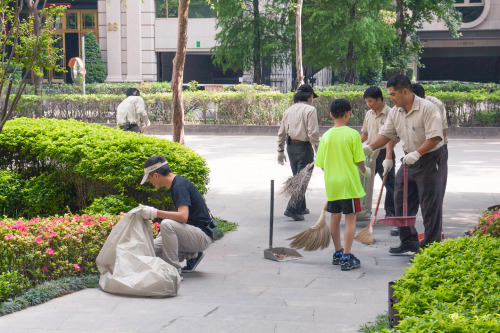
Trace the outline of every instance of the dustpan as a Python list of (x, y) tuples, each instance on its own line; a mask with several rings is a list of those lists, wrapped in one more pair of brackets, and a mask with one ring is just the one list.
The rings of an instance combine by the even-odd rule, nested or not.
[(405, 227), (414, 226), (416, 222), (416, 216), (407, 216), (407, 212), (408, 180), (408, 165), (404, 163), (404, 177), (403, 210), (403, 217), (391, 217), (378, 220), (377, 224), (382, 224), (389, 225), (397, 227)]
[(269, 248), (264, 250), (264, 258), (267, 259), (277, 261), (279, 262), (284, 261), (296, 260), (304, 257), (297, 251), (293, 249), (284, 247), (273, 247), (273, 226), (274, 204), (274, 180), (271, 180), (271, 188), (270, 221)]

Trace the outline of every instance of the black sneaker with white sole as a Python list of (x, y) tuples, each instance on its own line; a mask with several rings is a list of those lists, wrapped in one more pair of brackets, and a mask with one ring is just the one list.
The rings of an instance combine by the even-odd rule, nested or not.
[(343, 255), (341, 261), (342, 259), (341, 266), (341, 270), (344, 271), (355, 269), (360, 267), (360, 260), (355, 257), (352, 253), (348, 254), (345, 254)]
[(198, 252), (198, 256), (194, 258), (186, 260), (186, 266), (183, 267), (182, 270), (183, 273), (189, 273), (194, 271), (199, 263), (200, 263), (204, 256), (204, 253), (202, 252)]
[(333, 265), (341, 265), (342, 257), (344, 249), (342, 247), (339, 251), (335, 251), (333, 255), (332, 264)]

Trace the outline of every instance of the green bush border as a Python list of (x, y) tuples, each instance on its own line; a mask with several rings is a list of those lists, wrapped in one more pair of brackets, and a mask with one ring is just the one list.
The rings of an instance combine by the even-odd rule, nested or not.
[(95, 274), (78, 277), (66, 277), (51, 281), (48, 281), (30, 289), (21, 295), (0, 304), (0, 317), (9, 314), (22, 310), (28, 307), (44, 303), (52, 299), (69, 294), (73, 292), (88, 288), (94, 288), (98, 286), (100, 275)]

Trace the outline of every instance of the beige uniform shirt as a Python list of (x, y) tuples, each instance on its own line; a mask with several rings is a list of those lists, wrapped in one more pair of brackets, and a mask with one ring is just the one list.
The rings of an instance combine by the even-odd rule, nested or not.
[(436, 137), (440, 137), (441, 141), (430, 151), (438, 150), (444, 144), (443, 137), (441, 114), (436, 105), (431, 102), (421, 98), (416, 95), (411, 109), (408, 113), (401, 107), (394, 106), (389, 113), (385, 122), (379, 133), (393, 140), (399, 137), (403, 142), (403, 149), (405, 153), (413, 152), (421, 146), (426, 139), (430, 139)]
[(118, 126), (122, 126), (127, 124), (127, 123), (140, 125), (139, 120), (148, 127), (150, 124), (146, 111), (146, 107), (143, 99), (139, 96), (129, 96), (123, 101), (118, 105), (117, 110), (116, 121)]
[(387, 116), (391, 109), (384, 103), (384, 107), (381, 112), (377, 115), (376, 111), (371, 109), (366, 113), (361, 131), (367, 135), (367, 139), (366, 144), (370, 144), (372, 141), (378, 134), (381, 128), (384, 124), (386, 120)]
[[(443, 130), (448, 128), (446, 113), (446, 111), (444, 103), (437, 98), (432, 96), (425, 96), (425, 99), (432, 102), (434, 104), (438, 107), (441, 113), (442, 120), (442, 124)], [(444, 144), (447, 144), (448, 141), (446, 137), (444, 139)]]
[(293, 105), (285, 111), (278, 134), (278, 144), (281, 145), (285, 143), (287, 133), (292, 140), (309, 141), (316, 149), (319, 143), (319, 128), (317, 116), (317, 110), (312, 106), (304, 102), (300, 102)]

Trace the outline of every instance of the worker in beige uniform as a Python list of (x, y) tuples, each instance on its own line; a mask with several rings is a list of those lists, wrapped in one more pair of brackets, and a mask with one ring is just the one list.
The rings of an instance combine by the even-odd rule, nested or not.
[[(378, 174), (381, 179), (387, 174), (385, 185), (386, 193), (384, 204), (385, 213), (385, 217), (393, 217), (395, 212), (394, 203), (394, 191), (395, 175), (394, 164), (395, 154), (393, 149), (397, 141), (390, 140), (387, 145), (375, 151), (371, 156), (369, 168), (374, 171), (369, 178), (363, 179), (366, 183), (365, 189), (366, 195), (362, 201), (362, 211), (356, 215), (363, 219), (370, 219), (373, 196), (373, 189), (375, 174)], [(385, 122), (390, 109), (384, 102), (382, 92), (379, 87), (374, 86), (367, 89), (364, 93), (364, 99), (366, 104), (370, 109), (365, 116), (361, 132), (361, 139), (363, 143), (370, 144), (377, 135)], [(391, 231), (391, 235), (397, 236), (399, 233), (398, 229)]]
[(140, 95), (139, 89), (133, 88), (129, 88), (126, 92), (126, 99), (124, 100), (118, 105), (117, 110), (116, 121), (119, 128), (125, 131), (131, 131), (141, 133), (141, 130), (139, 126), (142, 121), (143, 129), (151, 124), (148, 118), (146, 110), (146, 106), (144, 101)]
[[(444, 142), (441, 114), (436, 105), (415, 95), (412, 91), (410, 79), (403, 75), (398, 75), (388, 80), (387, 84), (388, 92), (395, 105), (389, 114), (384, 125), (375, 139), (368, 145), (363, 146), (365, 153), (368, 157), (376, 149), (399, 137), (403, 143), (403, 150), (405, 154), (402, 163), (408, 165), (408, 216), (416, 216), (420, 205), (425, 231), (424, 239), (419, 243), (416, 227), (400, 227), (400, 245), (390, 248), (389, 252), (395, 254), (402, 254), (410, 251), (415, 252), (433, 242), (441, 241), (442, 223), (442, 208), (444, 193), (444, 182), (447, 176), (447, 154), (443, 146)], [(403, 216), (403, 179), (404, 175), (403, 166), (397, 171), (395, 189), (395, 216)]]
[[(319, 143), (319, 128), (316, 109), (311, 105), (313, 98), (319, 97), (314, 92), (310, 85), (304, 84), (298, 88), (294, 98), (294, 104), (284, 112), (283, 117), (278, 134), (278, 163), (282, 165), (287, 161), (284, 152), (286, 142), (287, 150), (293, 175), (299, 173), (304, 167), (313, 162), (314, 158), (314, 152), (317, 151)], [(303, 199), (296, 202), (290, 200), (284, 213), (284, 215), (298, 221), (304, 220), (304, 215), (310, 213), (306, 206), (305, 196)]]
[(432, 96), (426, 95), (424, 87), (420, 84), (416, 83), (412, 85), (412, 90), (414, 94), (421, 98), (423, 98), (431, 102), (436, 105), (439, 109), (441, 113), (443, 130), (444, 140), (444, 145), (447, 150), (447, 142), (448, 144), (447, 135), (447, 129), (448, 127), (446, 110), (445, 106), (443, 102), (437, 98)]

